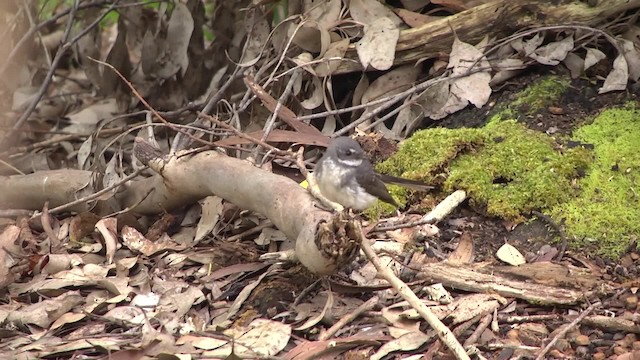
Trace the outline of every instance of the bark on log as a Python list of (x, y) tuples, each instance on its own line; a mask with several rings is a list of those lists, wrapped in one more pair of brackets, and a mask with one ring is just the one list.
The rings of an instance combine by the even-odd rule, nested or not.
[[(16, 209), (41, 210), (45, 202), (49, 201), (49, 208), (60, 206), (95, 192), (92, 182), (92, 173), (88, 171), (69, 169), (41, 171), (26, 175), (0, 176), (0, 209)], [(69, 210), (81, 213), (92, 208), (90, 204), (82, 203), (77, 205)]]
[[(435, 58), (450, 52), (455, 34), (463, 41), (471, 43), (478, 42), (484, 37), (506, 37), (519, 30), (535, 27), (557, 25), (578, 25), (596, 26), (606, 23), (611, 17), (624, 11), (640, 7), (640, 0), (599, 0), (596, 6), (589, 6), (586, 1), (575, 1), (552, 2), (545, 0), (496, 0), (415, 28), (401, 31), (396, 50), (394, 65), (411, 63), (421, 59)], [(362, 71), (355, 48), (355, 44), (351, 44), (344, 58), (356, 61), (343, 61), (335, 73), (343, 73)]]

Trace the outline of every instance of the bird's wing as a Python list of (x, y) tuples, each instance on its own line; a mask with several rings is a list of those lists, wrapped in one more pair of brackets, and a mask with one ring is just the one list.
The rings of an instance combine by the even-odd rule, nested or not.
[(399, 206), (398, 204), (389, 193), (384, 183), (371, 168), (371, 172), (363, 171), (359, 171), (356, 176), (359, 184), (368, 192), (373, 195), (377, 197), (381, 200), (397, 207)]

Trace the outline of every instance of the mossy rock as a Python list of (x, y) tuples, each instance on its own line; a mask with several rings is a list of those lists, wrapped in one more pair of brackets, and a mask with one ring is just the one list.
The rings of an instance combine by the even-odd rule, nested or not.
[[(598, 254), (614, 259), (618, 258), (639, 235), (640, 227), (640, 111), (635, 103), (623, 108), (606, 110), (592, 119), (576, 119), (583, 125), (575, 129), (572, 136), (554, 138), (544, 133), (532, 130), (514, 120), (503, 120), (509, 115), (513, 105), (505, 107), (506, 111), (500, 111), (482, 128), (447, 129), (438, 128), (419, 131), (404, 142), (396, 155), (377, 166), (377, 171), (424, 181), (438, 186), (442, 193), (434, 195), (439, 199), (457, 189), (467, 190), (471, 206), (487, 215), (514, 221), (525, 221), (533, 209), (548, 214), (558, 223), (562, 225), (571, 240), (571, 248), (583, 248), (587, 246)], [(389, 188), (400, 203), (407, 202), (408, 190), (395, 186)], [(391, 211), (391, 207), (379, 205), (368, 213), (374, 217), (382, 213)]]

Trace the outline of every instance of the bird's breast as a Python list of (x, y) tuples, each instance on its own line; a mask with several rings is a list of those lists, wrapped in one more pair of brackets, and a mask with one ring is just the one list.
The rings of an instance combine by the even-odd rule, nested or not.
[(375, 203), (376, 197), (368, 193), (363, 187), (358, 184), (355, 174), (357, 169), (336, 164), (332, 159), (323, 159), (320, 164), (316, 172), (316, 180), (321, 193), (328, 199), (341, 204), (346, 207), (358, 210), (363, 210), (369, 207)]

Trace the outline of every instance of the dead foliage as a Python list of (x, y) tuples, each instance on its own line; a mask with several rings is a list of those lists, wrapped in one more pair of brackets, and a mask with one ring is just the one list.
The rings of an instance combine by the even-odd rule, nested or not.
[[(631, 251), (620, 264), (605, 264), (551, 245), (534, 254), (506, 243), (487, 261), (477, 261), (483, 240), (472, 235), (479, 221), (467, 211), (455, 212), (467, 196), (462, 191), (446, 196), (427, 214), (400, 213), (377, 226), (359, 218), (339, 219), (315, 205), (314, 199), (298, 184), (330, 137), (357, 132), (367, 152), (385, 157), (394, 151), (392, 142), (469, 107), (484, 109), (501, 86), (534, 67), (564, 68), (575, 78), (586, 76), (598, 84), (600, 94), (623, 90), (640, 79), (639, 0), (562, 1), (482, 0), (404, 0), (386, 3), (375, 0), (235, 1), (186, 0), (142, 3), (131, 0), (7, 1), (0, 2), (2, 47), (0, 51), (0, 210), (0, 357), (15, 359), (48, 358), (261, 358), (306, 359), (321, 358), (405, 359), (480, 358), (636, 358), (640, 349), (637, 280), (621, 282), (620, 274), (637, 265), (640, 255)], [(437, 243), (444, 227), (456, 236), (446, 246)]]

